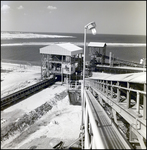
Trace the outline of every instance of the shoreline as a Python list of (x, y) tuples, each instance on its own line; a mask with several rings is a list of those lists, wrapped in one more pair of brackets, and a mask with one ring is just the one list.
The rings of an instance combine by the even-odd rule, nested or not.
[[(41, 67), (41, 62), (29, 61), (13, 60), (11, 59), (2, 59), (1, 62), (1, 64), (4, 63), (12, 64), (17, 65), (22, 65), (35, 66)], [(2, 65), (1, 66), (2, 69)]]
[[(25, 46), (30, 45), (31, 46), (35, 45), (33, 46), (37, 45), (41, 45), (39, 46), (44, 45), (44, 46), (47, 45), (57, 44), (64, 43), (68, 43), (66, 42), (24, 42), (22, 43), (15, 43), (1, 44), (1, 46)], [(111, 43), (103, 42), (106, 43), (107, 46), (114, 47), (146, 47), (146, 43)], [(85, 44), (81, 42), (69, 42), (78, 46), (82, 46)]]

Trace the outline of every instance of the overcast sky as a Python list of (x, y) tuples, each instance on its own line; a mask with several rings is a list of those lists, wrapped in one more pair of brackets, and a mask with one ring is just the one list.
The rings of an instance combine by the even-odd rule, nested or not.
[(146, 1), (35, 1), (5, 1), (1, 1), (1, 31), (16, 31), (39, 32), (56, 32), (83, 33), (84, 27), (88, 22), (95, 21), (97, 26), (96, 28), (97, 33), (104, 34), (123, 34), (142, 35), (146, 35)]

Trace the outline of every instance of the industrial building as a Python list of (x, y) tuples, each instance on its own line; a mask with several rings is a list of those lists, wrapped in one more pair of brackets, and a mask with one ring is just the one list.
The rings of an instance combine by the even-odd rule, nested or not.
[(77, 62), (80, 60), (78, 59), (82, 58), (83, 50), (82, 48), (70, 43), (63, 43), (59, 44), (54, 44), (40, 48), (41, 60), (41, 77), (42, 79), (47, 78), (51, 75), (49, 74), (53, 74), (57, 76), (61, 77), (61, 81), (64, 82), (69, 82), (69, 80), (72, 74), (76, 73), (75, 72), (76, 67), (79, 67), (77, 66), (82, 64)]
[(91, 59), (96, 58), (96, 61), (100, 64), (102, 65), (105, 64), (105, 60), (106, 50), (106, 43), (102, 42), (90, 42), (88, 45), (88, 50), (90, 53)]

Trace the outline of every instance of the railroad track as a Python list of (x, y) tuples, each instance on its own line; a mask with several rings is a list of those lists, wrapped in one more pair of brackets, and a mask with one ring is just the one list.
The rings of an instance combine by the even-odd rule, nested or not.
[(1, 99), (1, 110), (3, 110), (24, 99), (36, 93), (45, 88), (54, 84), (55, 82), (55, 78), (53, 77), (49, 79), (46, 79), (40, 82), (25, 88), (9, 95), (2, 98)]

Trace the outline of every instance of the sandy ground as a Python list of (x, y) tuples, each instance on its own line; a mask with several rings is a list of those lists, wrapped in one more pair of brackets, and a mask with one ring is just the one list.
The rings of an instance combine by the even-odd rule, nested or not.
[[(47, 102), (52, 106), (52, 109), (50, 110), (38, 119), (32, 124), (20, 132), (21, 131), (16, 131), (7, 138), (1, 142), (1, 148), (6, 149), (25, 149), (23, 148), (30, 149), (47, 149), (52, 148), (61, 141), (63, 141), (65, 146), (70, 144), (79, 137), (81, 120), (81, 106), (71, 105), (69, 103), (69, 98), (66, 92), (67, 86), (59, 82), (47, 88), (24, 100), (8, 108), (1, 112), (1, 131), (11, 123), (16, 122), (21, 119), (24, 114), (29, 114), (37, 108)], [(20, 89), (33, 84), (40, 81), (41, 73), (40, 75), (41, 70), (39, 66), (20, 65), (5, 63), (1, 63), (1, 68), (7, 71), (1, 73), (1, 95), (4, 96), (8, 94), (12, 93)], [(64, 96), (60, 97), (61, 93), (64, 93)]]

